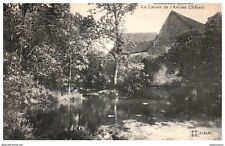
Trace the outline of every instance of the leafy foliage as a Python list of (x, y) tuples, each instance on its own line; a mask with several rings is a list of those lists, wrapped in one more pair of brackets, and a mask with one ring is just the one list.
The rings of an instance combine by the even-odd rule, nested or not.
[(135, 72), (129, 76), (127, 76), (123, 83), (123, 84), (120, 85), (119, 88), (122, 93), (127, 95), (130, 96), (137, 97), (141, 97), (139, 98), (143, 97), (142, 91), (143, 93), (143, 87), (144, 87), (150, 84), (150, 82), (149, 75), (141, 71), (137, 71)]
[[(40, 110), (45, 113), (51, 113), (52, 110), (56, 109), (59, 102), (59, 96), (57, 91), (64, 95), (68, 90), (76, 91), (84, 86), (83, 81), (85, 77), (84, 76), (83, 71), (87, 69), (89, 61), (87, 55), (88, 50), (92, 42), (92, 40), (97, 38), (98, 34), (96, 30), (96, 23), (92, 16), (84, 17), (78, 14), (74, 15), (69, 13), (69, 4), (4, 4), (4, 88), (4, 110), (5, 114), (4, 121), (5, 126), (4, 128), (7, 132), (5, 139), (9, 139), (17, 137), (19, 139), (26, 139), (26, 129), (32, 129), (30, 134), (34, 134), (36, 129), (35, 124), (36, 121), (31, 122), (26, 119), (30, 111), (37, 112)], [(20, 114), (24, 115), (19, 119), (23, 119), (27, 122), (18, 122), (16, 118)], [(71, 92), (71, 94), (65, 95), (65, 98), (69, 98), (76, 92)], [(11, 122), (15, 119), (15, 123)], [(15, 115), (10, 114), (15, 112)]]
[[(117, 90), (108, 90), (106, 88), (117, 87), (120, 92), (130, 96), (155, 98), (161, 93), (160, 97), (167, 97), (173, 105), (172, 111), (197, 110), (212, 114), (221, 115), (221, 84), (221, 71), (221, 49), (221, 37), (216, 37), (217, 35), (221, 36), (221, 13), (210, 18), (206, 25), (206, 33), (203, 35), (193, 31), (177, 36), (177, 40), (172, 45), (168, 53), (155, 59), (150, 61), (146, 58), (142, 63), (141, 60), (150, 56), (135, 56), (131, 57), (127, 51), (129, 47), (132, 51), (135, 45), (124, 37), (124, 17), (128, 14), (132, 14), (138, 4), (109, 3), (102, 3), (96, 4), (96, 9), (90, 10), (91, 15), (85, 17), (78, 14), (70, 14), (70, 4), (27, 4), (4, 4), (4, 84), (4, 139), (75, 139), (80, 138), (96, 131), (96, 125), (99, 126), (100, 117), (106, 116), (103, 110), (110, 111), (110, 106), (114, 104), (114, 110), (116, 110), (116, 103), (118, 99), (118, 94)], [(154, 75), (162, 65), (166, 65), (168, 69), (166, 73), (178, 75), (182, 80), (170, 86), (179, 86), (176, 92), (170, 91), (168, 95), (164, 92), (159, 91), (154, 87), (149, 87), (153, 84)], [(112, 50), (107, 50), (108, 54), (101, 53), (97, 51), (99, 46), (95, 45), (97, 43), (103, 43), (102, 39), (107, 39), (113, 41)], [(82, 92), (96, 91), (103, 90), (95, 93), (101, 100), (97, 101), (95, 97), (88, 101), (83, 97)], [(95, 20), (93, 14), (101, 11), (103, 15), (99, 21)], [(81, 114), (81, 110), (84, 105), (90, 108)], [(95, 111), (94, 102), (97, 106), (106, 104)], [(94, 113), (90, 117), (86, 117), (88, 113)], [(84, 126), (82, 128), (78, 127), (81, 122)], [(101, 48), (106, 48), (103, 44)], [(186, 105), (184, 109), (182, 105)]]
[[(168, 67), (167, 73), (172, 74), (178, 70), (178, 76), (182, 78), (181, 81), (170, 85), (176, 87), (177, 85), (181, 86), (180, 91), (172, 92), (173, 103), (178, 112), (185, 111), (185, 110), (195, 114), (196, 111), (206, 113), (212, 116), (216, 116), (221, 115), (221, 67), (222, 60), (221, 55), (221, 37), (216, 37), (214, 36), (217, 34), (221, 36), (221, 14), (218, 13), (214, 16), (210, 18), (206, 25), (206, 29), (205, 34), (201, 34), (195, 31), (194, 30), (183, 34), (177, 37), (176, 41), (172, 44), (170, 49), (168, 52), (157, 58), (152, 60), (144, 59), (145, 67), (145, 72), (149, 73), (152, 78), (157, 72), (160, 68), (160, 66), (164, 65)], [(184, 109), (183, 105), (187, 105)]]
[(104, 15), (102, 16), (100, 21), (101, 23), (100, 27), (102, 31), (101, 35), (110, 39), (114, 41), (115, 42), (114, 45), (113, 49), (110, 50), (110, 52), (113, 57), (115, 62), (114, 75), (113, 84), (115, 85), (117, 84), (118, 64), (124, 56), (124, 51), (123, 47), (131, 47), (128, 45), (133, 45), (129, 43), (127, 43), (124, 39), (123, 34), (124, 29), (123, 28), (124, 21), (123, 17), (124, 18), (126, 14), (130, 13), (132, 14), (136, 8), (138, 4), (133, 3), (129, 4), (121, 3), (97, 3), (96, 5), (96, 9), (91, 10), (91, 13), (101, 12)]

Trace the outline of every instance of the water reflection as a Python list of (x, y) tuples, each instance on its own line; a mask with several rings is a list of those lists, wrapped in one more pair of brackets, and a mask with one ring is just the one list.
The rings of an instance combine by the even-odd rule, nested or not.
[(44, 135), (40, 138), (44, 140), (44, 137), (51, 139), (92, 139), (94, 134), (95, 135), (98, 129), (102, 125), (112, 125), (112, 127), (116, 127), (121, 126), (123, 120), (132, 119), (151, 124), (153, 120), (157, 120), (155, 114), (157, 114), (157, 119), (159, 114), (156, 109), (154, 109), (156, 105), (161, 108), (158, 103), (150, 99), (123, 98), (110, 97), (105, 95), (92, 95), (90, 96), (86, 96), (79, 105), (77, 104), (70, 104), (70, 108), (66, 105), (62, 105), (58, 108), (54, 110), (47, 113), (43, 112), (39, 112), (37, 117), (36, 115), (30, 117), (30, 121), (37, 124), (33, 126), (37, 129), (37, 135)]
[(81, 114), (79, 124), (82, 125), (86, 125), (91, 132), (95, 132), (100, 125), (103, 124), (112, 124), (113, 122), (113, 118), (109, 117), (108, 119), (108, 115), (115, 115), (112, 113), (113, 101), (113, 100), (107, 97), (101, 96), (89, 96), (86, 98), (88, 99), (83, 102)]

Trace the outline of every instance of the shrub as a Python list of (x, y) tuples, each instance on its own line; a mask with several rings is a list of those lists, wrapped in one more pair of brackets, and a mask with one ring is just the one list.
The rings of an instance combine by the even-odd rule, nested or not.
[(8, 112), (4, 114), (4, 127), (3, 125), (4, 133), (4, 139), (7, 140), (17, 140), (32, 139), (33, 137), (33, 127), (25, 117), (23, 113), (15, 112)]
[(139, 71), (136, 72), (130, 76), (127, 77), (124, 81), (124, 83), (118, 86), (119, 90), (126, 95), (131, 96), (139, 96), (143, 95), (141, 93), (142, 88), (146, 86), (150, 83), (150, 80), (149, 75), (143, 72)]

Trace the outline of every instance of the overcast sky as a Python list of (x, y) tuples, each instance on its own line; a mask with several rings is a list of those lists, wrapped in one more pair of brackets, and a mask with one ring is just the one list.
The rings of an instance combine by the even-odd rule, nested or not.
[[(139, 4), (137, 8), (133, 14), (131, 15), (127, 15), (125, 19), (125, 27), (127, 31), (128, 32), (132, 33), (133, 32), (159, 32), (160, 29), (171, 10), (173, 10), (186, 16), (196, 20), (200, 22), (205, 23), (207, 20), (207, 18), (213, 15), (217, 12), (221, 12), (221, 5), (219, 4), (179, 4), (175, 5), (167, 4)], [(71, 12), (74, 13), (78, 12), (82, 15), (86, 16), (88, 14), (87, 10), (94, 7), (84, 3), (82, 4), (71, 4)], [(94, 17), (97, 19), (101, 16), (98, 15)], [(171, 6), (177, 6), (172, 8)]]

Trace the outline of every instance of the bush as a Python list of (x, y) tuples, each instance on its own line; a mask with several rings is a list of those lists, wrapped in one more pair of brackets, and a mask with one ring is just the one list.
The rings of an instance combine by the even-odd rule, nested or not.
[(139, 71), (136, 72), (130, 76), (127, 77), (121, 85), (118, 85), (118, 88), (120, 92), (128, 96), (135, 96), (140, 97), (142, 94), (141, 90), (150, 83), (150, 80), (149, 75), (143, 72)]
[(8, 112), (4, 114), (4, 127), (3, 125), (4, 133), (4, 139), (7, 140), (17, 140), (32, 139), (33, 137), (33, 127), (25, 117), (23, 113), (15, 112)]
[(23, 73), (22, 75), (15, 75), (5, 76), (4, 79), (4, 87), (5, 85), (4, 92), (4, 139), (33, 139), (33, 129), (33, 123), (31, 123), (27, 117), (28, 112), (35, 109), (35, 110), (39, 110), (40, 109), (44, 111), (48, 111), (55, 108), (57, 105), (57, 99), (55, 93), (34, 82), (33, 77), (32, 75)]

